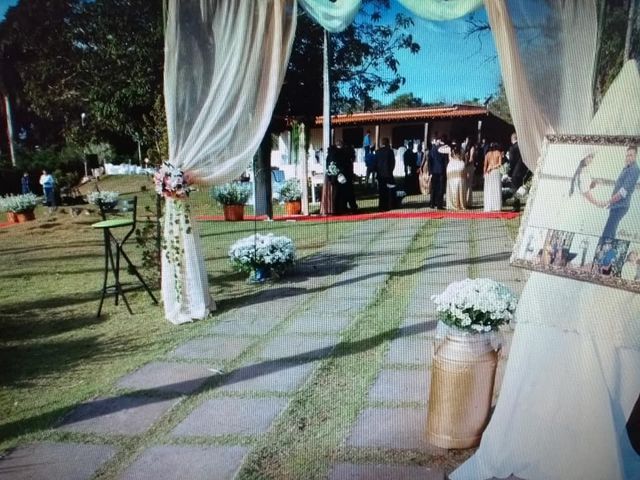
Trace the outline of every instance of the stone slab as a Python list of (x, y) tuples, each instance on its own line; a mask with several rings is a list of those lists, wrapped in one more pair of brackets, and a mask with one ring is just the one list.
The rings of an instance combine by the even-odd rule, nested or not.
[(397, 338), (391, 342), (387, 358), (387, 362), (391, 364), (424, 365), (430, 364), (432, 359), (433, 346), (433, 342), (430, 338), (424, 337), (416, 337), (410, 336)]
[(258, 336), (266, 334), (282, 321), (282, 318), (278, 316), (266, 316), (256, 317), (252, 316), (248, 317), (233, 316), (222, 321), (208, 330), (207, 333), (212, 333), (234, 335), (254, 335)]
[(427, 316), (423, 314), (415, 315), (409, 315), (404, 318), (401, 327), (401, 336), (405, 331), (407, 335), (416, 336), (434, 336), (438, 322), (435, 316), (435, 311), (433, 316)]
[(343, 463), (334, 465), (329, 475), (329, 480), (445, 480), (445, 475), (443, 471), (419, 466), (387, 465), (371, 464), (358, 464)]
[(117, 383), (119, 387), (129, 388), (141, 390), (154, 390), (184, 394), (188, 394), (195, 391), (215, 373), (203, 365), (166, 362), (152, 362), (135, 371), (131, 374), (124, 377)]
[(418, 450), (432, 452), (436, 450), (441, 452), (445, 451), (430, 445), (426, 438), (426, 422), (427, 412), (426, 408), (367, 408), (360, 413), (347, 439), (347, 445), (357, 447), (371, 447), (406, 450)]
[(212, 436), (229, 434), (252, 435), (266, 432), (275, 418), (286, 408), (289, 400), (281, 398), (261, 398), (257, 399), (229, 398), (224, 397), (208, 400), (198, 407), (172, 431), (172, 436)]
[(244, 392), (248, 391), (279, 392), (283, 393), (290, 392), (300, 387), (312, 372), (315, 366), (313, 362), (303, 363), (299, 363), (272, 361), (265, 361), (254, 364), (247, 365), (239, 368), (232, 372), (228, 379), (219, 390), (226, 391), (235, 391)]
[(205, 447), (193, 446), (167, 446), (151, 447), (142, 453), (124, 472), (120, 479), (125, 480), (171, 480), (178, 479), (201, 480), (232, 480), (239, 470), (242, 462), (249, 450), (245, 447), (235, 446), (209, 446)]
[(94, 445), (70, 443), (54, 443), (44, 442), (19, 447), (0, 460), (0, 480), (50, 480), (54, 479), (77, 480), (85, 480), (91, 478), (98, 468), (107, 461), (116, 453), (116, 449), (107, 445)]
[(329, 355), (338, 341), (338, 336), (334, 335), (319, 336), (286, 335), (275, 338), (268, 342), (259, 354), (261, 358), (275, 359), (292, 357), (301, 358), (321, 358)]
[(256, 340), (248, 338), (220, 337), (205, 337), (194, 339), (180, 346), (170, 354), (174, 357), (194, 359), (231, 360), (236, 358), (252, 344)]
[(118, 396), (120, 397), (99, 398), (83, 404), (74, 409), (64, 420), (59, 430), (89, 433), (129, 435), (135, 435), (144, 433), (168, 410), (177, 403), (177, 400), (165, 400), (155, 397)]
[(375, 383), (371, 389), (369, 395), (370, 400), (375, 401), (402, 402), (402, 401), (427, 403), (429, 398), (430, 372), (427, 368), (417, 370), (382, 370)]
[(286, 329), (286, 333), (292, 332), (305, 333), (332, 333), (339, 332), (351, 323), (353, 317), (347, 314), (341, 313), (332, 314), (328, 313), (318, 315), (309, 313), (296, 318), (292, 324)]

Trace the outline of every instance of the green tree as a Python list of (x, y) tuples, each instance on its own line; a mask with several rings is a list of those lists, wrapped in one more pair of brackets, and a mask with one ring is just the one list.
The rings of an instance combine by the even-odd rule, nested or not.
[[(6, 84), (10, 83), (14, 102), (16, 123), (29, 125), (33, 122), (35, 132), (31, 130), (30, 135), (37, 135), (39, 142), (49, 143), (59, 138), (64, 126), (71, 117), (81, 112), (77, 109), (79, 93), (75, 87), (77, 58), (74, 54), (72, 32), (69, 27), (81, 0), (52, 0), (45, 2), (37, 2), (21, 0), (17, 5), (7, 10), (5, 19), (0, 25), (0, 43), (2, 51), (2, 75)], [(11, 75), (10, 82), (6, 83), (7, 75)]]
[(77, 67), (79, 88), (83, 93), (82, 102), (91, 118), (90, 129), (98, 138), (116, 135), (127, 136), (134, 140), (141, 140), (145, 115), (150, 115), (162, 87), (163, 51), (162, 2), (143, 0), (97, 0), (84, 3), (76, 18), (73, 37), (80, 61)]
[[(375, 92), (394, 93), (405, 83), (405, 78), (398, 72), (399, 62), (396, 55), (401, 49), (416, 54), (421, 48), (407, 31), (414, 21), (404, 14), (397, 14), (391, 23), (385, 23), (384, 14), (390, 7), (389, 0), (365, 0), (362, 7), (363, 21), (356, 21), (343, 32), (330, 35), (330, 63), (332, 113), (371, 109), (376, 105)], [(322, 112), (322, 65), (323, 29), (301, 10), (287, 73), (276, 109), (276, 115), (302, 116), (307, 123)]]
[(411, 108), (416, 108), (426, 106), (422, 99), (414, 96), (413, 93), (407, 93), (398, 95), (388, 104), (388, 108), (396, 109)]

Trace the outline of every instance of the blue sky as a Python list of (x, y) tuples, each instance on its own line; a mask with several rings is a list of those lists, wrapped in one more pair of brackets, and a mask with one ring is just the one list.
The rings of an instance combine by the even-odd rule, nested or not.
[[(482, 101), (497, 90), (500, 78), (500, 72), (493, 40), (489, 32), (483, 33), (480, 42), (477, 36), (465, 39), (464, 33), (467, 27), (465, 19), (446, 22), (430, 22), (414, 16), (396, 2), (392, 2), (392, 9), (384, 15), (386, 23), (392, 20), (398, 11), (413, 17), (414, 25), (409, 31), (422, 48), (417, 55), (402, 52), (397, 57), (400, 63), (399, 70), (406, 79), (406, 84), (397, 92), (389, 96), (373, 95), (384, 103), (388, 103), (398, 94), (411, 93), (427, 102), (443, 102), (454, 103), (477, 98)], [(0, 19), (3, 19), (8, 7), (16, 4), (18, 0), (0, 0)], [(475, 13), (477, 20), (486, 20), (484, 9)]]
[(0, 20), (4, 19), (5, 13), (9, 6), (12, 6), (16, 4), (18, 0), (0, 0)]
[[(399, 11), (412, 17), (415, 24), (409, 31), (421, 48), (419, 54), (402, 53), (398, 55), (401, 73), (406, 79), (406, 83), (399, 91), (390, 96), (375, 95), (386, 104), (398, 94), (411, 93), (427, 102), (443, 102), (454, 103), (477, 98), (483, 101), (490, 95), (497, 91), (500, 80), (500, 73), (496, 50), (490, 32), (486, 31), (480, 37), (476, 35), (470, 38), (465, 38), (465, 32), (467, 28), (466, 17), (458, 20), (445, 22), (432, 22), (414, 16), (396, 2), (392, 2), (392, 9), (385, 17), (385, 21), (389, 21)], [(486, 21), (486, 14), (483, 8), (475, 13), (475, 18), (480, 21)]]

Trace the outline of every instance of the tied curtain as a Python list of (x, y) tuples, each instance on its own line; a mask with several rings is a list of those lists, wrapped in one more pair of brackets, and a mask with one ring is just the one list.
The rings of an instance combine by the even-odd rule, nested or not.
[[(169, 163), (182, 170), (192, 182), (204, 185), (220, 184), (237, 178), (250, 163), (268, 127), (286, 70), (296, 25), (296, 0), (168, 0), (165, 42), (164, 91), (168, 127)], [(207, 275), (196, 226), (189, 218), (188, 206), (181, 201), (167, 198), (165, 210), (162, 261), (162, 296), (167, 320), (176, 324), (204, 318), (216, 307), (209, 292)], [(178, 250), (178, 262), (170, 250)]]

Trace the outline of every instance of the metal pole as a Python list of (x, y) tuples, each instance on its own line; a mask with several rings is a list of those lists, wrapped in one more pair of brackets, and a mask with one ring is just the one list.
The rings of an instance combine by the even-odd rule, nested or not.
[(6, 123), (7, 132), (7, 136), (9, 147), (10, 155), (12, 166), (16, 167), (16, 157), (15, 152), (13, 131), (12, 122), (12, 116), (10, 103), (8, 94), (4, 96), (5, 101)]
[(331, 120), (330, 107), (330, 87), (329, 64), (329, 38), (328, 33), (325, 28), (324, 32), (323, 51), (323, 148), (326, 167), (326, 158), (328, 153), (328, 149), (330, 145)]

